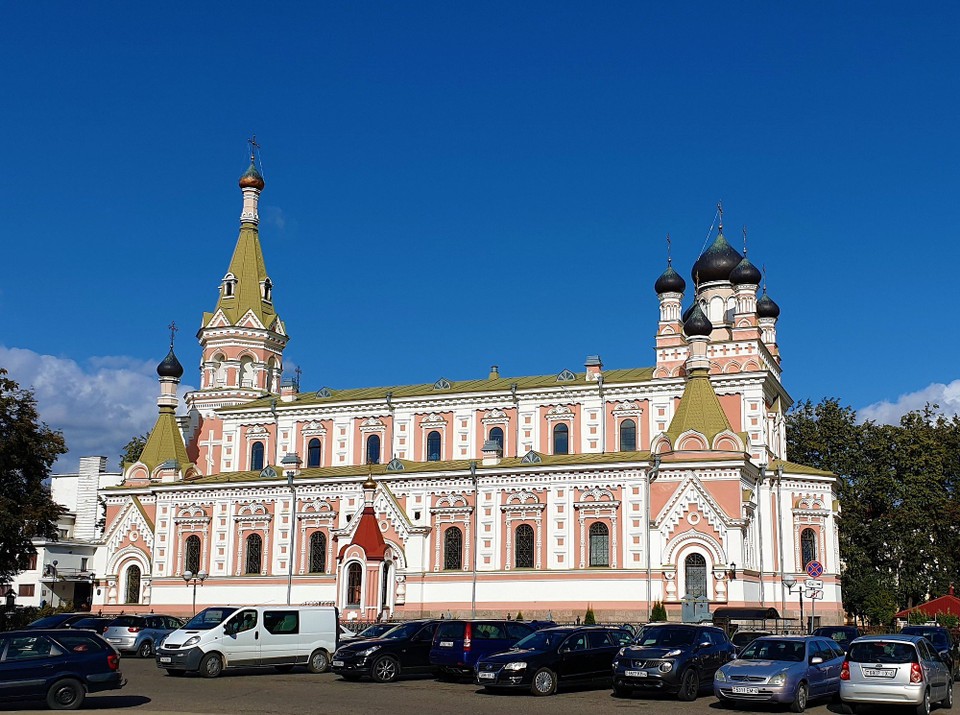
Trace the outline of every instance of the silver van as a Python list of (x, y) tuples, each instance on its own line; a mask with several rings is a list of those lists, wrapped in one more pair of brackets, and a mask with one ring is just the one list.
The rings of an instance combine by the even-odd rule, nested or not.
[(858, 637), (850, 643), (847, 657), (842, 666), (840, 677), (840, 700), (855, 711), (863, 704), (913, 705), (918, 715), (929, 715), (933, 703), (938, 703), (947, 709), (953, 705), (953, 679), (948, 667), (930, 643), (921, 636), (897, 634)]

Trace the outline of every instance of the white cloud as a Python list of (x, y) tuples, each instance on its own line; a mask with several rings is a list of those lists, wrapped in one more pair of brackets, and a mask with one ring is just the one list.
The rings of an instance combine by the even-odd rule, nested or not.
[[(41, 354), (25, 349), (0, 346), (0, 364), (21, 387), (32, 389), (36, 397), (41, 420), (63, 432), (69, 452), (60, 458), (54, 467), (54, 471), (75, 471), (81, 456), (103, 455), (107, 457), (108, 470), (116, 470), (122, 448), (132, 436), (142, 434), (152, 428), (156, 420), (159, 386), (154, 363), (121, 356), (97, 356), (80, 363), (71, 359)], [(181, 384), (179, 395), (194, 388)]]
[(953, 415), (960, 414), (960, 380), (955, 380), (948, 384), (933, 383), (920, 390), (902, 395), (894, 402), (882, 401), (874, 403), (858, 410), (858, 419), (863, 420), (871, 420), (883, 424), (898, 424), (901, 416), (911, 411), (921, 409), (928, 403), (939, 405), (941, 412), (947, 415)]

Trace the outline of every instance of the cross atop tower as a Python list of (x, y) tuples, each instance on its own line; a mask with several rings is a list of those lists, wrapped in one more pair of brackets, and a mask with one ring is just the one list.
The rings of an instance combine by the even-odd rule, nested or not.
[(171, 350), (173, 349), (175, 340), (175, 334), (179, 329), (173, 320), (168, 327), (170, 331), (170, 346)]
[(722, 201), (717, 203), (717, 210), (719, 217), (719, 222), (718, 224), (719, 232), (722, 233), (723, 227), (723, 212)]
[(743, 239), (743, 248), (744, 256), (748, 255), (747, 254), (747, 228), (745, 225), (742, 227)]
[(668, 232), (666, 236), (667, 255), (668, 263), (668, 267), (672, 265), (671, 248), (671, 238)]
[(254, 133), (247, 141), (250, 147), (251, 161), (255, 160), (255, 150), (262, 148), (259, 144), (256, 139), (256, 135)]

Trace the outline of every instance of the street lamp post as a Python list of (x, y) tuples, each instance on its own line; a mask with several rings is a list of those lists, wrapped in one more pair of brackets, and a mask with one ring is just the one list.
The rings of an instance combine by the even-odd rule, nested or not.
[(290, 539), (288, 561), (288, 570), (286, 604), (291, 606), (292, 590), (293, 564), (295, 559), (297, 506), (296, 499), (296, 488), (294, 482), (294, 478), (302, 462), (296, 452), (286, 454), (281, 461), (281, 465), (286, 469), (285, 473), (288, 487), (291, 492), (291, 512)]
[(477, 511), (479, 507), (478, 480), (476, 465), (476, 461), (470, 462), (470, 469), (473, 485), (473, 492), (474, 500), (472, 520), (473, 524), (472, 543), (472, 583), (471, 606), (471, 617), (476, 619), (476, 599), (477, 577), (478, 527)]
[(787, 574), (782, 577), (782, 582), (786, 589), (787, 593), (793, 593), (793, 589), (796, 584), (797, 588), (797, 592), (799, 597), (800, 616), (802, 632), (808, 632), (808, 629), (804, 619), (803, 598), (803, 585), (798, 583), (796, 578), (791, 574)]
[(192, 571), (188, 570), (184, 572), (182, 577), (187, 585), (192, 585), (193, 589), (192, 596), (192, 604), (193, 614), (196, 615), (196, 591), (198, 582), (202, 585), (208, 575), (206, 571), (202, 570), (195, 574)]
[(654, 458), (654, 463), (652, 469), (648, 472), (645, 484), (645, 502), (646, 512), (645, 525), (646, 541), (645, 545), (646, 551), (647, 601), (647, 620), (650, 621), (652, 613), (652, 571), (651, 548), (651, 527), (652, 511), (650, 502), (651, 496), (650, 484), (659, 476), (661, 457), (658, 453)]

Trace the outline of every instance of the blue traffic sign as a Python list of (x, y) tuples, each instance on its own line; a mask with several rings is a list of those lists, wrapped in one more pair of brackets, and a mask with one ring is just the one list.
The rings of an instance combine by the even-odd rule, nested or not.
[(810, 578), (815, 579), (819, 578), (823, 574), (824, 570), (823, 566), (818, 560), (814, 560), (807, 563), (805, 568), (806, 572)]

